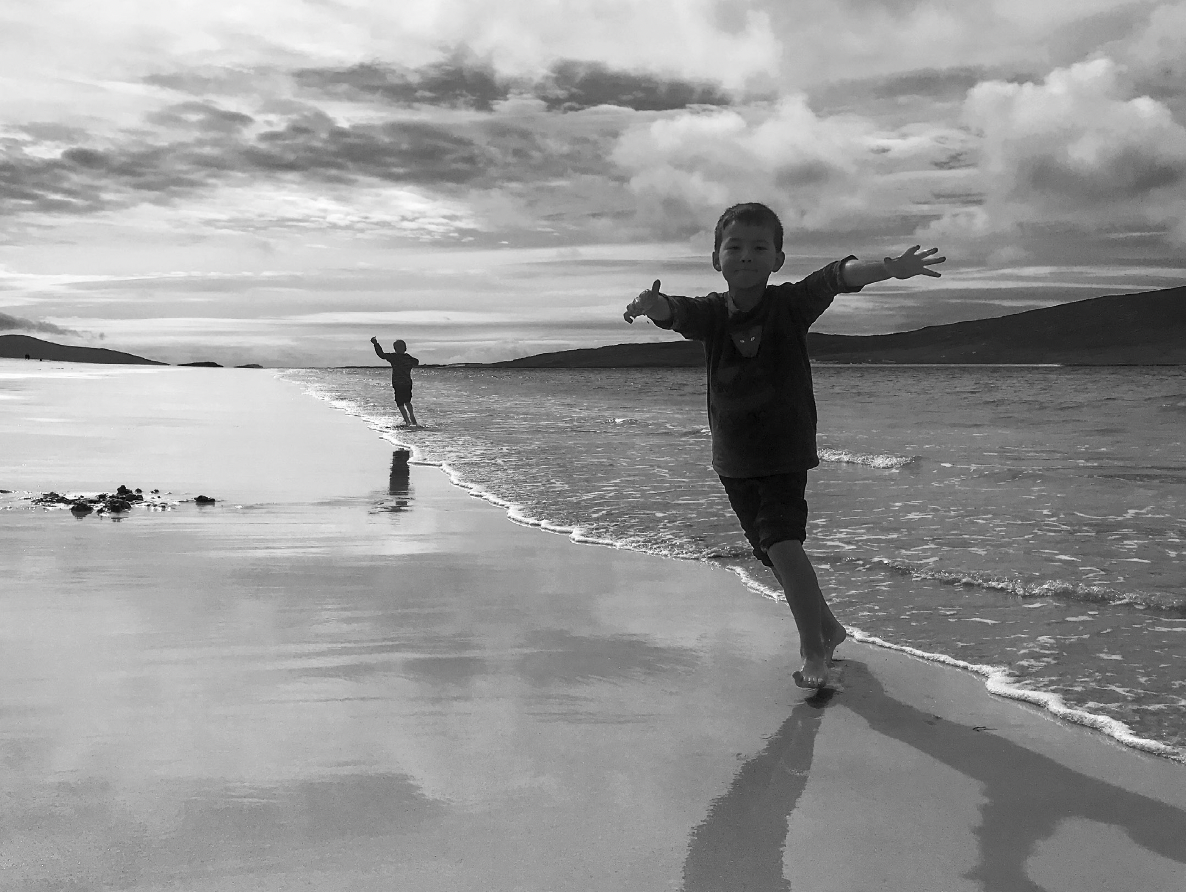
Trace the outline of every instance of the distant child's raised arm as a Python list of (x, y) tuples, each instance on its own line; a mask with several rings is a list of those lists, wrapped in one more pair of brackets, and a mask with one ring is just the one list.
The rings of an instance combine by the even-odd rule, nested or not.
[(371, 342), (374, 348), (376, 354), (381, 358), (386, 358), (384, 353), (380, 345), (375, 337), (371, 337)]
[(673, 317), (670, 305), (665, 295), (660, 292), (660, 280), (655, 280), (651, 288), (643, 291), (629, 304), (623, 315), (625, 321), (632, 324), (635, 318), (644, 315), (656, 322), (667, 322)]
[(841, 275), (848, 286), (855, 289), (865, 285), (894, 278), (906, 279), (919, 275), (937, 277), (941, 275), (937, 270), (929, 269), (931, 265), (945, 262), (946, 257), (942, 256), (935, 257), (939, 249), (931, 248), (920, 251), (920, 246), (915, 245), (897, 257), (886, 257), (882, 260), (872, 261), (853, 259), (844, 264)]

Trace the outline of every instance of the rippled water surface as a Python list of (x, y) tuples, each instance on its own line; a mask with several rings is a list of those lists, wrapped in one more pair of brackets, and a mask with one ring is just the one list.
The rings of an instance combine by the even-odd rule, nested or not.
[[(1186, 369), (1117, 369), (816, 366), (822, 465), (811, 474), (808, 496), (812, 514), (807, 545), (836, 614), (866, 635), (1003, 674), (1018, 687), (1060, 697), (1071, 708), (1103, 717), (1103, 728), (1124, 737), (1107, 719), (1123, 722), (1139, 737), (1175, 747), (1186, 747)], [(287, 375), (415, 449), (418, 460), (444, 465), (458, 482), (511, 509), (512, 516), (597, 541), (689, 559), (725, 562), (769, 595), (772, 580), (751, 556), (711, 468), (701, 370), (497, 370), (423, 369), (416, 374), (415, 403), (423, 428), (402, 428), (384, 369), (294, 370)]]

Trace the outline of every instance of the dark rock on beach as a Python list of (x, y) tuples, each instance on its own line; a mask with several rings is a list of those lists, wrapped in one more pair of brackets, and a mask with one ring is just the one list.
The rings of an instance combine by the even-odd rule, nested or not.
[[(80, 519), (94, 513), (101, 515), (121, 515), (142, 504), (153, 510), (165, 510), (171, 507), (170, 503), (163, 502), (158, 499), (146, 500), (142, 489), (138, 488), (133, 489), (121, 484), (114, 493), (100, 493), (94, 496), (69, 496), (52, 491), (44, 493), (31, 499), (33, 505), (44, 507), (67, 507), (74, 516)], [(203, 494), (192, 500), (198, 504), (214, 504), (216, 500)], [(150, 494), (156, 498), (160, 493), (160, 489), (153, 489)]]

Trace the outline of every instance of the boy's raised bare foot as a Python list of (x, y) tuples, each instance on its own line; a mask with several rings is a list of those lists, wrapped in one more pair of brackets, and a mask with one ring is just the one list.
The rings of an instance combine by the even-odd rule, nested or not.
[(793, 673), (793, 679), (798, 687), (810, 689), (819, 689), (827, 684), (828, 666), (828, 659), (823, 655), (812, 657), (805, 657), (803, 668)]

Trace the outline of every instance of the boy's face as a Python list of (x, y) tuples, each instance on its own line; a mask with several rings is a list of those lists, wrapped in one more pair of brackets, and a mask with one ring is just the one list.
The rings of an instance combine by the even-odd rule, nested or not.
[(770, 275), (781, 268), (785, 258), (784, 253), (775, 249), (773, 230), (765, 226), (735, 222), (730, 224), (723, 230), (720, 248), (713, 255), (713, 267), (721, 272), (731, 289), (745, 289), (765, 286)]

